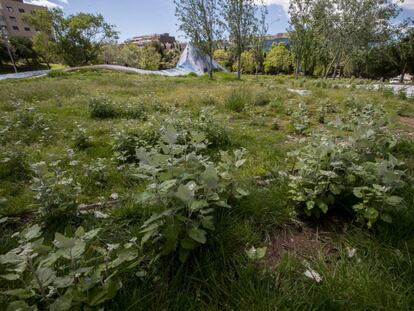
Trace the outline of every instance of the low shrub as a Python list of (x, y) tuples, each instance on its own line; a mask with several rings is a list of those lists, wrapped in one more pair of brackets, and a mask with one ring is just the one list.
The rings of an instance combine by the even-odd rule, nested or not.
[(72, 140), (74, 141), (74, 147), (78, 149), (79, 150), (84, 150), (91, 146), (91, 139), (87, 134), (86, 129), (81, 126), (81, 125), (76, 123), (76, 128), (74, 132)]
[(137, 267), (144, 257), (138, 258), (140, 254), (136, 239), (132, 239), (124, 245), (116, 244), (108, 244), (100, 242), (98, 236), (101, 231), (100, 227), (87, 232), (80, 226), (71, 237), (56, 233), (52, 244), (44, 242), (40, 225), (34, 225), (14, 234), (13, 238), (18, 238), (18, 246), (0, 257), (1, 268), (9, 272), (1, 277), (7, 281), (10, 289), (0, 292), (8, 298), (9, 304), (6, 310), (88, 310), (103, 309), (106, 303), (114, 298), (121, 286), (120, 275)]
[(298, 105), (293, 111), (292, 114), (292, 125), (296, 134), (300, 134), (301, 135), (305, 134), (306, 130), (308, 130), (310, 125), (310, 116), (309, 111), (306, 105), (306, 104), (301, 102)]
[(362, 119), (358, 126), (354, 128), (354, 135), (344, 140), (339, 140), (331, 136), (323, 136), (296, 152), (290, 154), (294, 159), (296, 169), (290, 176), (290, 197), (308, 215), (314, 215), (318, 217), (322, 214), (326, 214), (330, 209), (339, 208), (347, 209), (350, 205), (359, 221), (371, 227), (379, 220), (386, 222), (391, 222), (393, 212), (403, 206), (402, 198), (398, 196), (398, 190), (404, 186), (405, 173), (401, 168), (403, 164), (391, 155), (392, 142), (382, 127), (364, 124)]
[(27, 157), (23, 150), (19, 149), (19, 148), (7, 146), (7, 147), (0, 146), (0, 179), (9, 179), (20, 180), (27, 179), (30, 175), (30, 167), (27, 161)]
[(47, 224), (58, 223), (63, 224), (67, 223), (76, 217), (78, 213), (78, 196), (81, 192), (81, 187), (73, 178), (69, 172), (62, 170), (59, 166), (59, 161), (52, 163), (49, 165), (44, 162), (41, 162), (31, 165), (35, 175), (32, 184), (32, 189), (34, 193), (34, 197), (39, 207), (39, 214), (42, 220)]
[(254, 105), (257, 106), (265, 106), (269, 105), (271, 101), (270, 98), (269, 94), (266, 92), (257, 92), (254, 97)]
[(236, 175), (238, 170), (245, 162), (243, 150), (234, 151), (232, 155), (226, 152), (221, 152), (221, 161), (217, 164), (212, 163), (208, 156), (202, 155), (202, 150), (208, 147), (204, 136), (198, 132), (191, 132), (189, 140), (184, 145), (178, 142), (179, 132), (170, 125), (163, 134), (160, 143), (150, 150), (138, 149), (137, 154), (140, 160), (137, 175), (148, 182), (147, 190), (138, 196), (137, 202), (153, 212), (153, 216), (146, 221), (142, 227), (142, 237), (141, 244), (156, 247), (156, 252), (162, 255), (166, 255), (177, 252), (181, 261), (185, 261), (193, 250), (207, 243), (208, 236), (215, 231), (215, 218), (217, 209), (229, 207), (228, 203), (231, 198), (241, 198), (247, 194), (237, 183)]
[(92, 98), (89, 103), (89, 110), (91, 118), (105, 119), (114, 118), (118, 116), (119, 116), (119, 111), (113, 102), (109, 98), (105, 97), (99, 97), (95, 98)]
[(239, 90), (233, 90), (230, 94), (225, 100), (225, 107), (230, 110), (234, 112), (238, 112), (239, 113), (245, 110), (250, 101), (251, 96), (250, 93), (245, 90), (241, 89), (237, 89)]
[(65, 77), (70, 75), (71, 74), (62, 70), (53, 70), (48, 72), (47, 76), (53, 78), (61, 77)]

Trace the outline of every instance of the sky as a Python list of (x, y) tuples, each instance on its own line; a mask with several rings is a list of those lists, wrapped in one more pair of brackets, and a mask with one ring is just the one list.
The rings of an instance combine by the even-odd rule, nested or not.
[[(99, 13), (103, 15), (106, 21), (116, 26), (116, 30), (120, 32), (120, 42), (139, 35), (159, 33), (169, 33), (178, 37), (179, 40), (185, 40), (180, 33), (177, 32), (177, 22), (175, 16), (175, 9), (173, 0), (25, 0), (25, 2), (52, 7), (61, 7), (67, 15), (80, 12)], [(270, 25), (269, 34), (274, 34), (286, 31), (289, 19), (287, 13), (289, 5), (289, 0), (264, 0), (268, 3), (269, 13), (267, 20)], [(414, 0), (405, 0), (400, 18), (414, 17)]]

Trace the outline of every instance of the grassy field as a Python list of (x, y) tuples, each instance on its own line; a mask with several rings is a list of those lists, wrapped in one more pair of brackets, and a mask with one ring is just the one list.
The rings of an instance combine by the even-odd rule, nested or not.
[[(414, 187), (409, 182), (401, 194), (407, 207), (394, 215), (392, 224), (380, 223), (372, 229), (366, 228), (347, 215), (331, 213), (317, 220), (303, 216), (289, 198), (287, 181), (278, 177), (280, 172), (288, 172), (295, 165), (287, 155), (301, 147), (318, 133), (329, 132), (346, 135), (343, 130), (334, 129), (329, 124), (348, 112), (347, 102), (355, 100), (383, 107), (385, 115), (389, 121), (389, 133), (399, 138), (394, 152), (405, 164), (404, 169), (412, 182), (414, 175), (414, 129), (412, 123), (414, 116), (414, 101), (385, 91), (368, 91), (364, 89), (365, 81), (353, 80), (295, 80), (290, 77), (248, 76), (237, 82), (230, 74), (218, 74), (213, 82), (204, 77), (185, 77), (171, 78), (98, 71), (83, 71), (75, 73), (51, 75), (47, 77), (17, 81), (0, 81), (0, 218), (9, 216), (7, 224), (0, 224), (0, 253), (5, 253), (16, 244), (10, 234), (35, 219), (31, 212), (38, 210), (33, 190), (31, 165), (38, 162), (57, 163), (61, 169), (70, 173), (82, 188), (76, 203), (88, 205), (121, 198), (121, 203), (104, 211), (111, 217), (103, 219), (88, 215), (80, 216), (72, 226), (82, 225), (86, 228), (102, 227), (104, 242), (118, 243), (132, 236), (138, 236), (147, 213), (134, 198), (145, 188), (145, 184), (135, 179), (129, 171), (131, 164), (121, 160), (120, 145), (128, 145), (128, 134), (159, 124), (169, 118), (181, 118), (190, 123), (204, 113), (214, 117), (215, 122), (209, 131), (224, 142), (208, 150), (212, 158), (219, 151), (246, 148), (248, 161), (241, 168), (238, 178), (250, 194), (233, 203), (231, 209), (222, 209), (216, 216), (216, 230), (214, 236), (205, 246), (198, 249), (185, 264), (181, 264), (174, 255), (161, 258), (156, 268), (143, 277), (128, 274), (123, 276), (123, 287), (107, 306), (107, 310), (412, 310), (414, 305)], [(91, 115), (90, 105), (94, 102), (109, 102), (118, 112), (98, 117)], [(267, 247), (267, 254), (262, 260), (250, 261), (245, 251), (253, 247)], [(301, 115), (295, 116), (295, 110), (302, 105), (306, 107), (309, 124), (299, 131)], [(310, 267), (321, 276), (321, 283), (305, 276), (304, 272)], [(8, 298), (0, 295), (0, 309), (4, 308)], [(55, 224), (56, 230), (71, 232), (70, 228)], [(311, 91), (303, 96), (287, 89)], [(9, 286), (0, 279), (0, 289)], [(326, 105), (330, 108), (321, 113), (321, 105)]]

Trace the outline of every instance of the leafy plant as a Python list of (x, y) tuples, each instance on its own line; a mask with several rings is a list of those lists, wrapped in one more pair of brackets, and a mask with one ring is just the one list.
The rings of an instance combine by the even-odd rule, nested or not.
[(22, 179), (26, 179), (30, 174), (30, 170), (29, 166), (27, 162), (27, 157), (25, 153), (20, 148), (8, 146), (6, 150), (6, 147), (0, 146), (0, 179), (12, 178), (17, 180)]
[(81, 226), (77, 229), (73, 237), (68, 237), (57, 232), (52, 245), (46, 244), (41, 236), (42, 232), (40, 225), (35, 225), (13, 235), (18, 238), (18, 246), (0, 257), (0, 264), (6, 268), (6, 274), (0, 276), (3, 279), (7, 281), (11, 289), (2, 291), (1, 294), (10, 297), (13, 301), (8, 305), (8, 310), (49, 310), (53, 311), (102, 309), (105, 302), (113, 299), (122, 285), (119, 278), (119, 274), (138, 265), (139, 247), (136, 243), (136, 239), (132, 239), (129, 243), (123, 245), (103, 244), (96, 241), (100, 228), (87, 232)]
[(228, 202), (231, 197), (239, 198), (247, 194), (236, 182), (237, 171), (245, 162), (243, 150), (235, 150), (232, 156), (226, 152), (221, 152), (221, 161), (217, 166), (210, 161), (208, 156), (203, 155), (201, 151), (207, 147), (206, 137), (203, 133), (192, 131), (187, 144), (180, 144), (178, 140), (180, 134), (170, 125), (163, 134), (160, 143), (154, 148), (148, 151), (143, 148), (137, 149), (137, 156), (141, 160), (137, 174), (141, 178), (148, 181), (147, 190), (138, 196), (138, 202), (154, 212), (153, 216), (146, 221), (142, 227), (143, 236), (141, 241), (143, 245), (151, 243), (157, 247), (161, 255), (165, 255), (178, 251), (180, 260), (185, 261), (192, 250), (206, 243), (209, 234), (215, 230), (215, 210), (220, 207), (229, 207)]
[(292, 124), (296, 133), (299, 134), (304, 134), (307, 129), (308, 129), (310, 125), (309, 112), (307, 107), (306, 104), (305, 104), (301, 102), (296, 109), (293, 110), (292, 115)]
[(355, 130), (354, 135), (346, 140), (339, 140), (329, 136), (324, 136), (291, 155), (295, 161), (295, 170), (290, 176), (290, 198), (301, 207), (307, 215), (319, 216), (327, 213), (329, 209), (352, 206), (358, 220), (367, 222), (368, 227), (372, 227), (378, 219), (388, 222), (392, 221), (391, 214), (395, 209), (402, 206), (402, 200), (397, 193), (404, 185), (405, 172), (399, 169), (403, 164), (390, 154), (392, 143), (385, 143), (386, 135), (379, 127), (367, 128), (363, 126), (359, 129)]
[(119, 112), (117, 108), (113, 102), (107, 97), (95, 97), (97, 98), (92, 98), (89, 103), (89, 110), (91, 118), (105, 119), (114, 118), (118, 116)]
[(87, 134), (87, 133), (86, 129), (81, 126), (80, 124), (76, 124), (76, 128), (74, 132), (73, 139), (75, 147), (79, 149), (80, 150), (84, 150), (91, 146), (91, 143), (90, 138)]
[(54, 222), (54, 221), (65, 222), (77, 216), (78, 208), (77, 198), (81, 191), (81, 187), (73, 178), (68, 171), (62, 170), (59, 166), (59, 161), (47, 165), (45, 162), (40, 162), (32, 165), (32, 168), (35, 174), (32, 185), (32, 189), (35, 193), (34, 197), (39, 207), (39, 213), (42, 219), (47, 223)]

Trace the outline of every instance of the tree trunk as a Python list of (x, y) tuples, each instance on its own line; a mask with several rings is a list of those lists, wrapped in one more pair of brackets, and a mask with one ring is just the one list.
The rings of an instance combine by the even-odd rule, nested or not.
[(328, 66), (326, 71), (324, 79), (327, 79), (329, 74), (329, 72), (336, 60), (337, 56), (336, 54), (335, 56), (331, 62)]
[(209, 68), (209, 79), (212, 80), (213, 80), (213, 52), (212, 48), (210, 48), (209, 63), (210, 61)]
[(400, 83), (403, 84), (404, 82), (404, 80), (407, 68), (407, 64), (406, 62), (402, 70), (400, 79)]
[(239, 53), (237, 63), (237, 79), (240, 80), (241, 80), (241, 53)]
[(296, 62), (295, 75), (295, 79), (298, 79), (299, 77), (299, 73), (300, 59), (298, 58), (297, 57)]

